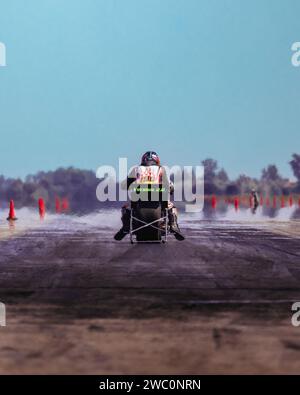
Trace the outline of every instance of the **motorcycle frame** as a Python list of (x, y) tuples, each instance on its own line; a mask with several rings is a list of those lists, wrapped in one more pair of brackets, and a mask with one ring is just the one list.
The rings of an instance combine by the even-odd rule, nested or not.
[[(168, 211), (169, 210), (165, 209), (165, 215), (160, 218), (149, 223), (146, 222), (138, 218), (133, 215), (133, 209), (131, 209), (130, 212), (130, 238), (131, 244), (138, 243), (156, 243), (154, 242), (162, 243), (166, 243), (168, 239)], [(133, 235), (138, 231), (144, 228), (151, 227), (160, 231), (162, 229), (155, 225), (153, 225), (163, 221), (164, 221), (165, 226), (165, 230), (164, 234), (161, 238), (161, 240), (155, 241), (156, 240), (142, 241), (138, 241), (133, 239)], [(142, 225), (135, 229), (133, 229), (133, 222), (134, 220), (142, 224)]]

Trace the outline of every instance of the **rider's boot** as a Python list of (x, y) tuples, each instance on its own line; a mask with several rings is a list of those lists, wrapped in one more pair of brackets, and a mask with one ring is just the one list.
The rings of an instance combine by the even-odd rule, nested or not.
[(114, 236), (114, 239), (118, 241), (120, 241), (129, 233), (130, 229), (130, 210), (126, 207), (122, 207), (122, 216), (121, 218), (123, 226), (122, 227)]
[(123, 226), (114, 236), (114, 239), (118, 241), (121, 241), (129, 232), (124, 230)]
[(180, 241), (182, 241), (186, 238), (181, 234), (177, 221), (177, 216), (173, 209), (169, 209), (168, 212), (168, 217), (170, 229), (170, 232), (174, 234), (175, 238)]

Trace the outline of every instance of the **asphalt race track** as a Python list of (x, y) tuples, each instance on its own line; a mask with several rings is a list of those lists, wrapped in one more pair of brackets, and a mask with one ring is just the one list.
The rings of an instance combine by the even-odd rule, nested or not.
[(0, 328), (0, 373), (92, 373), (96, 374), (255, 373), (300, 373), (300, 327), (291, 326), (291, 306), (294, 301), (300, 301), (300, 234), (296, 221), (292, 232), (273, 223), (269, 226), (226, 221), (185, 221), (182, 226), (187, 241), (179, 242), (172, 238), (166, 245), (141, 244), (132, 246), (127, 239), (117, 243), (112, 238), (118, 221), (100, 226), (83, 221), (74, 221), (68, 216), (57, 221), (45, 221), (33, 227), (23, 227), (21, 222), (8, 230), (1, 229), (0, 250), (0, 301), (6, 304), (7, 326)]

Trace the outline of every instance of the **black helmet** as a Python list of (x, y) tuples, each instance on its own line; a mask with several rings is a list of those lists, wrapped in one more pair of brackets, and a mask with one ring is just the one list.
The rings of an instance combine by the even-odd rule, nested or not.
[(160, 165), (160, 161), (159, 157), (156, 152), (152, 151), (146, 151), (148, 152), (144, 153), (141, 159), (141, 165), (145, 166), (158, 165), (158, 166)]

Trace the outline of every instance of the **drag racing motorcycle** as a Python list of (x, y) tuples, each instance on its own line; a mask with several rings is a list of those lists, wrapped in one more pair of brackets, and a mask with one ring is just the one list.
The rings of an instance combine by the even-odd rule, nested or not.
[(180, 232), (178, 227), (176, 209), (170, 201), (170, 195), (174, 190), (173, 184), (171, 184), (163, 167), (157, 166), (141, 166), (134, 167), (133, 172), (127, 177), (127, 184), (128, 196), (130, 203), (130, 210), (126, 204), (122, 209), (122, 219), (123, 225), (119, 232), (114, 236), (115, 240), (121, 240), (129, 233), (131, 243), (138, 242), (157, 242), (162, 243), (166, 242), (170, 233), (173, 233), (177, 240), (184, 240), (184, 236)]
[(130, 212), (130, 223), (129, 234), (131, 243), (138, 242), (152, 242), (163, 243), (167, 242), (169, 232), (168, 217), (167, 202), (146, 202), (140, 201), (132, 205)]

